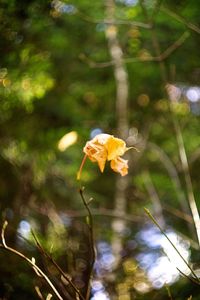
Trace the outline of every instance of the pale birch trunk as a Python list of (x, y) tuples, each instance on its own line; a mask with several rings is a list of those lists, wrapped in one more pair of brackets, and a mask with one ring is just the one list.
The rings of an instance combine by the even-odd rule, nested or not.
[[(111, 58), (113, 62), (114, 70), (114, 74), (116, 85), (116, 116), (118, 136), (124, 140), (126, 140), (128, 136), (128, 128), (129, 128), (127, 115), (128, 105), (128, 76), (126, 68), (123, 62), (123, 53), (121, 48), (119, 42), (117, 35), (117, 28), (114, 24), (115, 5), (114, 0), (106, 0), (106, 19), (109, 20), (109, 24), (106, 29), (106, 37), (108, 42), (108, 46)], [(114, 210), (118, 213), (125, 214), (127, 206), (126, 191), (128, 184), (128, 176), (122, 177), (120, 175), (116, 178), (115, 201), (114, 206)], [(120, 219), (115, 219), (112, 223), (113, 233), (114, 231), (112, 242), (112, 249), (115, 256), (115, 263), (113, 267), (116, 268), (120, 262), (121, 252), (123, 247), (122, 242), (121, 233), (125, 230), (126, 224), (124, 220)]]

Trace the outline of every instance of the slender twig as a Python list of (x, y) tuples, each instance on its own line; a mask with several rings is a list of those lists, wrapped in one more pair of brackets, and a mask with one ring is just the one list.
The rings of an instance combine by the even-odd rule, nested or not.
[(84, 190), (83, 188), (79, 188), (81, 189), (79, 190), (81, 198), (86, 209), (88, 214), (88, 222), (87, 222), (89, 229), (89, 237), (90, 247), (92, 252), (90, 253), (92, 254), (91, 259), (90, 266), (89, 277), (88, 286), (87, 284), (86, 300), (88, 300), (90, 296), (91, 282), (93, 270), (94, 265), (95, 261), (95, 245), (94, 240), (93, 223), (93, 217), (91, 211), (87, 202), (85, 199), (84, 194), (83, 195)]
[(78, 289), (65, 273), (53, 258), (48, 252), (46, 252), (40, 243), (38, 239), (33, 231), (31, 231), (34, 239), (39, 250), (42, 254), (43, 255), (48, 258), (55, 267), (65, 279), (73, 289), (78, 295), (80, 299), (85, 300), (85, 298), (83, 297)]
[[(199, 280), (198, 283), (195, 278), (194, 280), (194, 278), (189, 276), (183, 272), (177, 267), (175, 266), (178, 272), (183, 276), (188, 279), (192, 282), (196, 284), (200, 285), (200, 284)], [(167, 254), (168, 253), (164, 253), (167, 255), (169, 261), (173, 264), (173, 263), (170, 258)]]
[(199, 279), (195, 273), (186, 260), (179, 251), (169, 238), (165, 232), (161, 227), (153, 216), (148, 209), (144, 208), (145, 211), (147, 215), (155, 225), (159, 228), (160, 232), (164, 235), (169, 242), (178, 254), (186, 265), (190, 270), (192, 274), (197, 281), (200, 286), (200, 282)]
[(34, 260), (32, 260), (30, 259), (20, 252), (13, 248), (8, 246), (6, 243), (5, 236), (5, 231), (8, 224), (8, 223), (9, 222), (5, 221), (2, 228), (1, 235), (2, 243), (0, 246), (1, 247), (10, 252), (20, 257), (25, 261), (28, 262), (36, 273), (38, 275), (42, 277), (47, 283), (59, 300), (63, 300), (62, 296), (59, 293), (56, 288), (46, 274), (35, 264)]
[(193, 283), (200, 285), (199, 281), (197, 281), (192, 277), (189, 276), (184, 273), (177, 267), (176, 268), (180, 273), (182, 276), (188, 279)]

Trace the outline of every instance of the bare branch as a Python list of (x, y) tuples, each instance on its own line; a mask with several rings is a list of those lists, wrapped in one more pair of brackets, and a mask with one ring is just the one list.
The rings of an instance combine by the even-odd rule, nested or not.
[(8, 223), (9, 222), (5, 221), (2, 228), (1, 233), (2, 245), (0, 245), (0, 247), (1, 247), (10, 252), (16, 255), (21, 258), (29, 264), (36, 273), (37, 270), (37, 275), (39, 274), (47, 283), (54, 293), (59, 300), (63, 300), (62, 296), (59, 293), (56, 288), (46, 274), (35, 264), (34, 260), (30, 259), (20, 252), (15, 249), (10, 247), (6, 244), (5, 235), (5, 231), (8, 224)]
[(34, 239), (38, 248), (38, 249), (42, 254), (44, 256), (48, 258), (55, 267), (65, 279), (73, 289), (78, 295), (80, 299), (85, 300), (83, 296), (81, 294), (78, 289), (70, 279), (60, 267), (53, 258), (53, 257), (46, 252), (40, 243), (35, 234), (33, 231), (31, 231)]

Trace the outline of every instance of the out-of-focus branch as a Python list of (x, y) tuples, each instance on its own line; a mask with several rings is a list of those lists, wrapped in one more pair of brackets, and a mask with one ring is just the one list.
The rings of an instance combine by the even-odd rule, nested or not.
[[(152, 56), (150, 55), (142, 57), (128, 58), (124, 58), (123, 57), (122, 62), (126, 64), (140, 62), (161, 62), (165, 60), (183, 44), (190, 35), (188, 31), (186, 31), (181, 35), (179, 39), (178, 39), (163, 52), (157, 56)], [(113, 60), (105, 62), (99, 62), (99, 63), (92, 60), (84, 54), (81, 54), (80, 57), (81, 60), (85, 62), (92, 68), (103, 68), (113, 66), (115, 65), (115, 61)]]
[(181, 46), (190, 35), (191, 34), (187, 31), (185, 31), (180, 37), (179, 39), (178, 39), (171, 45), (162, 53), (160, 54), (162, 55), (159, 55), (157, 60), (160, 61), (158, 60), (162, 61), (169, 57), (173, 52)]
[(180, 210), (170, 206), (166, 204), (164, 204), (162, 205), (164, 210), (169, 213), (191, 224), (193, 224), (193, 219), (190, 214), (185, 213)]
[(192, 153), (188, 159), (189, 163), (189, 164), (193, 164), (198, 158), (199, 160), (200, 154), (200, 148), (197, 149)]
[(193, 218), (196, 230), (198, 241), (200, 246), (200, 219), (199, 214), (194, 195), (191, 177), (190, 174), (189, 166), (185, 148), (183, 138), (180, 127), (177, 121), (174, 118), (174, 125), (176, 133), (177, 141), (178, 144), (179, 154), (185, 179), (187, 192), (188, 200)]
[(157, 0), (154, 6), (153, 11), (151, 17), (151, 19), (154, 23), (155, 21), (156, 15), (159, 13), (161, 5), (163, 1), (164, 0)]
[[(142, 217), (139, 215), (128, 214), (123, 212), (118, 211), (109, 209), (100, 208), (98, 209), (91, 209), (91, 212), (93, 216), (107, 216), (112, 218), (116, 218), (131, 222), (137, 223), (142, 221)], [(74, 211), (66, 211), (66, 215), (71, 218), (78, 218), (87, 216), (87, 213), (83, 212), (85, 211), (80, 212)]]
[[(159, 57), (163, 54), (160, 53), (162, 53), (159, 41), (158, 41), (156, 33), (154, 27), (152, 27), (151, 32), (151, 37), (152, 43), (154, 50), (156, 56)], [(165, 86), (167, 83), (167, 74), (166, 69), (164, 64), (164, 60), (159, 60), (160, 73), (162, 78), (162, 80)], [(139, 0), (140, 5), (144, 15), (147, 21), (147, 23), (152, 24), (152, 22), (155, 20), (151, 20), (151, 19), (146, 8), (144, 0)]]
[(179, 201), (181, 207), (183, 211), (183, 212), (187, 212), (188, 210), (186, 205), (187, 201), (184, 193), (182, 189), (181, 184), (176, 168), (171, 160), (162, 148), (161, 148), (157, 145), (151, 142), (148, 142), (147, 147), (148, 147), (157, 154), (167, 171), (170, 177)]
[[(96, 209), (94, 208), (90, 208), (90, 210), (93, 216), (105, 216), (113, 218), (118, 218), (126, 221), (133, 222), (138, 222), (142, 221), (142, 217), (139, 215), (130, 214), (132, 215), (123, 212), (114, 210), (112, 209), (100, 208)], [(87, 216), (87, 212), (84, 211), (86, 210), (75, 211), (77, 210), (62, 210), (62, 214), (65, 214), (66, 217), (71, 218), (78, 218), (85, 217)], [(37, 206), (32, 204), (32, 208), (39, 213), (43, 215), (48, 216), (51, 220), (48, 210), (48, 208), (43, 209), (43, 208)], [(59, 211), (57, 213), (59, 216)]]
[(145, 187), (149, 195), (152, 202), (153, 208), (153, 212), (154, 210), (155, 215), (159, 222), (162, 226), (163, 227), (165, 227), (165, 221), (163, 216), (163, 212), (161, 202), (155, 187), (153, 183), (150, 175), (148, 171), (145, 171), (143, 174), (143, 179)]
[(119, 20), (115, 19), (116, 20), (104, 19), (94, 19), (81, 12), (82, 11), (78, 10), (77, 13), (80, 17), (84, 21), (96, 24), (114, 25), (123, 25), (139, 27), (146, 29), (150, 29), (151, 28), (149, 24), (146, 24), (142, 22), (136, 21)]
[(5, 231), (8, 224), (8, 223), (9, 222), (5, 221), (2, 228), (1, 233), (2, 244), (0, 244), (0, 247), (16, 255), (21, 258), (29, 264), (38, 276), (42, 277), (46, 282), (54, 293), (58, 300), (63, 300), (62, 296), (59, 293), (56, 288), (46, 274), (35, 264), (35, 260), (33, 258), (32, 260), (27, 257), (23, 254), (15, 249), (11, 247), (6, 244), (5, 235)]
[[(188, 200), (193, 219), (196, 230), (198, 242), (200, 246), (200, 219), (195, 199), (192, 184), (189, 168), (187, 157), (183, 140), (183, 138), (179, 123), (178, 122), (174, 115), (173, 111), (171, 108), (171, 99), (167, 89), (168, 83), (168, 79), (166, 67), (163, 60), (159, 62), (161, 77), (162, 77), (163, 85), (164, 83), (166, 93), (169, 98), (168, 106), (170, 111), (173, 125), (175, 130), (177, 143), (178, 147), (180, 160), (182, 165), (182, 168), (185, 179), (187, 195)], [(153, 28), (151, 29), (152, 35), (152, 42), (156, 55), (159, 56), (161, 52), (161, 50), (160, 45), (155, 32)], [(150, 23), (151, 22), (148, 15), (144, 2), (144, 0), (140, 0), (141, 7), (143, 10), (143, 12), (147, 19), (148, 23)]]
[(167, 8), (163, 6), (161, 6), (160, 10), (165, 13), (169, 16), (181, 23), (185, 25), (185, 26), (199, 34), (200, 34), (200, 28), (194, 24), (193, 24), (190, 22), (189, 22), (183, 18), (183, 17)]

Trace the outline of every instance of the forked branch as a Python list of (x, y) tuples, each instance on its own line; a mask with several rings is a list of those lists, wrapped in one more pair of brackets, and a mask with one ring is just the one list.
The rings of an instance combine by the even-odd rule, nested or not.
[(36, 259), (30, 259), (20, 252), (15, 249), (11, 247), (6, 244), (5, 235), (5, 231), (9, 222), (5, 221), (2, 228), (1, 232), (1, 236), (2, 244), (0, 244), (0, 247), (16, 255), (25, 261), (30, 265), (37, 275), (43, 278), (51, 289), (57, 298), (57, 299), (62, 300), (63, 300), (62, 296), (61, 296), (52, 282), (44, 272), (36, 265), (35, 260)]

